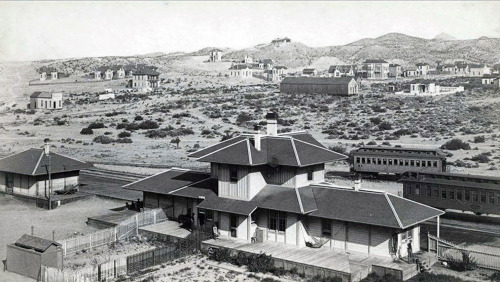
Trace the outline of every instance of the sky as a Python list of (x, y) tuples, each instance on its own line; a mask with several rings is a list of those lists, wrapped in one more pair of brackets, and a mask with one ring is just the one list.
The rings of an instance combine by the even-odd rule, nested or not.
[(80, 57), (137, 55), (156, 52), (195, 51), (205, 47), (225, 47), (240, 49), (268, 42), (277, 37), (287, 37), (312, 47), (342, 45), (364, 38), (374, 38), (392, 32), (398, 32), (429, 39), (440, 33), (447, 33), (458, 39), (471, 39), (483, 36), (500, 38), (500, 1), (480, 2), (427, 2), (391, 1), (387, 2), (373, 1), (361, 2), (347, 1), (325, 2), (207, 2), (40, 2), (25, 1), (21, 2), (0, 2), (0, 61), (22, 61)]

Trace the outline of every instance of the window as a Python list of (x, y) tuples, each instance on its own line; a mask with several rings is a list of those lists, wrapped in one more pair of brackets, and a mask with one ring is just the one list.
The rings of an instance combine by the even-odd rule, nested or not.
[(500, 193), (497, 193), (497, 205), (500, 205)]
[(399, 161), (399, 165), (402, 166), (404, 165), (404, 160), (400, 159)]
[(360, 157), (357, 157), (356, 159), (356, 163), (360, 163)]
[(366, 158), (362, 158), (361, 160), (363, 165), (364, 164), (366, 163)]
[(382, 163), (382, 161), (379, 157), (377, 160), (378, 165), (381, 165)]
[(457, 190), (457, 200), (462, 201), (463, 198), (462, 197), (463, 191), (461, 190)]
[(405, 160), (405, 166), (409, 166), (409, 160)]
[(473, 190), (472, 193), (472, 201), (474, 202), (478, 202), (478, 192), (475, 190)]
[(331, 237), (331, 230), (332, 228), (331, 224), (331, 220), (327, 219), (322, 219), (321, 222), (322, 232), (322, 236), (325, 237)]
[(418, 159), (416, 162), (416, 166), (419, 167), (420, 167), (420, 162)]
[(398, 165), (398, 159), (394, 159), (394, 161), (393, 159), (394, 163), (393, 161), (394, 165)]
[(212, 210), (205, 210), (205, 217), (207, 221), (213, 221), (214, 219), (214, 214)]
[(405, 184), (404, 190), (406, 195), (411, 195), (411, 185), (409, 184)]
[(447, 198), (446, 189), (442, 189), (441, 191), (441, 195), (442, 199), (446, 199)]
[(426, 190), (426, 195), (427, 197), (431, 197), (432, 196), (431, 192), (432, 194), (431, 187), (428, 183)]
[(415, 161), (413, 160), (410, 161), (410, 166), (413, 166), (411, 167), (415, 166)]
[(486, 191), (481, 191), (480, 194), (481, 192), (481, 198), (480, 196), (481, 203), (486, 203)]
[(271, 210), (269, 213), (269, 228), (270, 230), (283, 232), (285, 231), (286, 223), (286, 212), (274, 211)]
[(387, 159), (384, 158), (383, 161), (383, 165), (387, 165)]
[(428, 167), (432, 167), (432, 162), (431, 161), (427, 161), (427, 165)]
[(231, 166), (230, 169), (230, 182), (237, 182), (238, 179), (237, 174), (237, 168), (233, 166)]
[(455, 198), (455, 193), (454, 189), (451, 189), (448, 191), (449, 199), (454, 200)]
[(307, 173), (307, 179), (308, 181), (312, 181), (313, 179), (314, 173), (313, 175), (313, 170), (314, 169), (310, 168)]
[(422, 167), (426, 167), (426, 161), (422, 161)]
[(437, 161), (433, 161), (433, 166), (436, 167), (438, 166), (438, 162)]
[(237, 222), (238, 216), (234, 214), (230, 214), (230, 227), (231, 237), (237, 237)]
[(372, 161), (373, 164), (377, 164), (377, 159), (375, 158), (373, 158)]
[(371, 164), (371, 158), (367, 158), (367, 164)]
[(420, 195), (420, 184), (416, 184), (415, 191), (415, 195)]
[(433, 190), (433, 197), (438, 198), (439, 196), (439, 188), (437, 187), (436, 186)]
[(14, 186), (14, 174), (10, 173), (7, 173), (6, 176), (6, 187), (9, 188), (13, 188)]
[(495, 202), (494, 194), (493, 192), (489, 192), (488, 195), (488, 203), (490, 204), (494, 204)]
[(470, 190), (465, 190), (464, 199), (466, 201), (470, 201)]

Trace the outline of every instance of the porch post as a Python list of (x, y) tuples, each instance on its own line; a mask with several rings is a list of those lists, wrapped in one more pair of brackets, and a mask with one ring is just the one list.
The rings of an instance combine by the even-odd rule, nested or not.
[(247, 239), (250, 243), (251, 241), (251, 215), (250, 213), (247, 217)]
[(439, 258), (439, 247), (440, 231), (440, 217), (438, 214), (437, 219), (437, 228), (436, 249), (436, 257)]

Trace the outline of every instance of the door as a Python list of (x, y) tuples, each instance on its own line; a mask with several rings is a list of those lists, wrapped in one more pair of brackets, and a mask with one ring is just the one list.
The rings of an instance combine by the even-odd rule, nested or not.
[(237, 224), (238, 216), (234, 214), (230, 214), (230, 236), (236, 238), (237, 236)]
[(5, 175), (6, 191), (7, 194), (13, 194), (14, 180), (14, 174), (10, 173), (6, 173)]

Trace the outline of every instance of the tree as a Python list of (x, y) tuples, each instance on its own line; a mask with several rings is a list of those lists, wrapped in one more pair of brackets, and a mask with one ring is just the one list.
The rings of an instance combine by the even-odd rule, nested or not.
[(181, 140), (180, 139), (179, 137), (176, 137), (172, 139), (171, 142), (172, 143), (177, 145), (177, 148), (179, 148), (179, 144)]
[(456, 138), (451, 140), (450, 140), (441, 146), (442, 149), (453, 150), (459, 150), (461, 149), (466, 150), (470, 150), (471, 148), (469, 144), (468, 143)]

